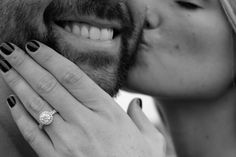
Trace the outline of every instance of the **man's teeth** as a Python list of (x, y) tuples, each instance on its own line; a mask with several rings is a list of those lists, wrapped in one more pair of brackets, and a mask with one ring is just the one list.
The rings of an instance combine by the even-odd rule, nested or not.
[[(82, 34), (80, 35), (86, 38), (89, 38), (90, 34), (89, 29), (89, 27), (85, 25), (84, 24), (81, 28), (81, 32), (80, 34), (76, 34), (76, 35), (80, 36), (78, 35)], [(75, 29), (74, 28), (78, 27), (74, 25), (72, 29), (72, 33), (74, 33), (75, 34)], [(78, 33), (78, 32), (77, 31), (77, 33)]]
[(103, 41), (112, 40), (114, 35), (114, 30), (109, 28), (104, 28), (100, 29), (100, 28), (94, 26), (90, 26), (86, 24), (81, 24), (75, 23), (77, 24), (67, 25), (66, 25), (64, 29), (69, 32), (72, 33), (77, 36), (87, 38), (93, 40), (101, 40)]

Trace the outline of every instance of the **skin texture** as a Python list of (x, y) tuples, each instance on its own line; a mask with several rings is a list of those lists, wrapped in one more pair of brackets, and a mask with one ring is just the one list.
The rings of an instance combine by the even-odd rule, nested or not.
[[(10, 110), (16, 123), (24, 137), (40, 157), (78, 157), (82, 156), (87, 157), (109, 157), (113, 156), (120, 157), (138, 157), (136, 156), (148, 157), (165, 156), (165, 143), (161, 134), (155, 127), (146, 117), (141, 110), (141, 100), (135, 99), (131, 103), (127, 114), (111, 97), (100, 88), (74, 64), (43, 44), (38, 42), (40, 46), (36, 52), (31, 52), (28, 48), (26, 51), (28, 55), (14, 44), (15, 51), (7, 56), (0, 52), (3, 57), (12, 65), (12, 68), (2, 73), (4, 79), (9, 86), (18, 98), (14, 97), (16, 104), (11, 106)], [(53, 107), (58, 113), (54, 115), (54, 119), (52, 124), (44, 127), (44, 132), (40, 129), (35, 121), (39, 121), (38, 116), (44, 111), (51, 111)], [(9, 100), (7, 104), (12, 104)], [(60, 62), (60, 65), (54, 64)]]
[[(91, 1), (83, 0), (78, 1), (74, 0), (64, 1), (60, 0), (36, 1), (29, 0), (25, 1), (5, 0), (0, 2), (1, 10), (0, 8), (1, 20), (0, 32), (1, 34), (0, 42), (13, 42), (17, 44), (22, 48), (24, 48), (24, 44), (29, 40), (34, 39), (41, 41), (48, 45), (64, 56), (78, 65), (106, 91), (111, 95), (115, 95), (125, 78), (129, 64), (132, 64), (131, 59), (134, 55), (135, 46), (137, 42), (137, 37), (139, 33), (132, 28), (135, 28), (132, 17), (124, 1), (112, 1), (104, 0), (99, 2), (92, 0)], [(108, 22), (119, 23), (121, 35), (121, 44), (115, 47), (115, 50), (110, 51), (107, 47), (95, 49), (89, 46), (88, 42), (76, 42), (76, 39), (58, 28), (55, 23), (62, 20), (67, 21), (70, 19), (78, 19), (79, 16), (98, 18), (108, 20)]]
[[(174, 0), (165, 1), (161, 0), (149, 0), (143, 5), (147, 5), (146, 19), (149, 27), (143, 30), (143, 43), (140, 47), (138, 55), (136, 65), (130, 73), (129, 85), (135, 89), (151, 95), (165, 98), (208, 99), (215, 98), (221, 95), (232, 85), (233, 73), (235, 72), (233, 42), (233, 35), (232, 30), (217, 0), (212, 0), (205, 2), (199, 0), (195, 0), (191, 3), (196, 4), (200, 8), (189, 8)], [(145, 86), (139, 83), (140, 80), (145, 81)], [(179, 1), (186, 3), (186, 1)]]
[[(142, 17), (138, 11), (130, 11), (125, 6), (125, 1), (112, 1), (108, 0), (100, 1), (92, 1), (82, 0), (78, 1), (74, 0), (70, 0), (66, 1), (62, 0), (23, 0), (2, 0), (0, 3), (0, 35), (1, 33), (0, 42), (13, 42), (23, 49), (27, 40), (35, 39), (40, 41), (55, 49), (57, 53), (61, 54), (72, 61), (90, 76), (103, 89), (111, 95), (115, 95), (122, 82), (126, 77), (126, 72), (134, 57), (135, 46), (138, 41), (137, 39), (140, 33), (141, 22), (136, 19), (136, 17)], [(121, 28), (121, 46), (116, 46), (111, 50), (109, 44), (101, 48), (99, 43), (92, 43), (82, 40), (77, 41), (75, 38), (62, 31), (57, 27), (52, 24), (52, 21), (63, 19), (68, 14), (72, 16), (83, 13), (87, 15), (99, 13), (98, 17), (103, 18), (106, 22), (117, 23)], [(0, 144), (0, 150), (3, 156), (15, 157), (20, 156), (36, 156), (36, 155), (25, 141), (17, 128), (6, 105), (6, 99), (12, 92), (0, 76), (0, 96), (1, 100), (0, 113), (1, 118), (0, 123), (2, 127), (0, 127), (1, 135), (5, 137), (5, 142)], [(82, 10), (77, 10), (81, 8), (90, 8), (90, 11)], [(92, 45), (99, 45), (98, 47), (88, 48)], [(12, 155), (8, 153), (12, 151)], [(13, 147), (8, 147), (10, 145)]]
[[(143, 39), (138, 56), (139, 70), (131, 72), (132, 77), (140, 82), (147, 81), (144, 87), (134, 80), (132, 83), (137, 83), (136, 89), (145, 93), (157, 96), (161, 104), (161, 108), (174, 141), (176, 148), (177, 154), (182, 157), (212, 157), (224, 156), (229, 157), (234, 157), (236, 144), (235, 137), (234, 119), (235, 103), (235, 86), (233, 86), (234, 74), (234, 65), (233, 32), (217, 0), (208, 1), (165, 1), (161, 0), (142, 2), (146, 11), (146, 19), (145, 28), (143, 32)], [(142, 70), (142, 75), (139, 76), (135, 73), (140, 70)]]
[(143, 31), (143, 42), (138, 53), (138, 61), (129, 74), (129, 78), (127, 86), (135, 90), (154, 96), (158, 103), (158, 107), (163, 113), (167, 128), (171, 133), (178, 156), (183, 157), (222, 157), (220, 156), (232, 157), (236, 154), (235, 149), (236, 145), (235, 136), (235, 106), (236, 100), (235, 81), (235, 57), (234, 32), (218, 0), (211, 0), (207, 1), (197, 0), (186, 1), (168, 0), (154, 0), (142, 1), (137, 0), (137, 3), (143, 4), (146, 8), (146, 15), (145, 28)]
[[(235, 144), (233, 136), (233, 114), (235, 99), (234, 89), (231, 85), (234, 72), (233, 39), (232, 30), (221, 9), (218, 1), (214, 0), (205, 2), (196, 0), (192, 2), (181, 1), (167, 1), (162, 0), (154, 1), (150, 0), (145, 2), (139, 1), (146, 9), (146, 19), (145, 28), (143, 32), (143, 43), (140, 48), (137, 65), (140, 68), (131, 70), (131, 79), (129, 86), (139, 91), (156, 96), (161, 100), (162, 108), (165, 113), (168, 123), (176, 144), (177, 152), (180, 156), (232, 156)], [(145, 87), (140, 84), (140, 80), (146, 82)], [(223, 142), (224, 146), (218, 146)], [(224, 124), (228, 123), (227, 128)], [(226, 152), (220, 151), (225, 149)], [(211, 19), (211, 24), (208, 20)]]

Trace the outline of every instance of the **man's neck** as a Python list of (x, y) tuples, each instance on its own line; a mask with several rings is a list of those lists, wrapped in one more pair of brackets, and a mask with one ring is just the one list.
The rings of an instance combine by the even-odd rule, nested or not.
[(179, 102), (175, 101), (171, 102), (163, 101), (161, 102), (163, 111), (165, 115), (174, 143), (178, 156), (179, 157), (235, 157), (236, 151), (236, 131), (235, 127), (236, 121), (236, 91), (232, 91), (216, 101), (212, 102)]
[(18, 129), (12, 118), (11, 114), (8, 107), (6, 103), (6, 100), (9, 95), (13, 94), (12, 92), (5, 83), (2, 79), (1, 75), (0, 78), (0, 138), (2, 142), (0, 142), (0, 156), (15, 157), (28, 156), (32, 157), (36, 157), (37, 156), (23, 138)]

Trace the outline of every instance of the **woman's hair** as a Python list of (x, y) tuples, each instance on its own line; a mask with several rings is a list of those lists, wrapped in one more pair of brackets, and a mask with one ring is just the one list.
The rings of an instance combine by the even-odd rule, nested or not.
[(236, 0), (220, 0), (222, 6), (227, 16), (230, 23), (231, 23), (232, 27), (233, 28), (235, 33), (236, 33)]

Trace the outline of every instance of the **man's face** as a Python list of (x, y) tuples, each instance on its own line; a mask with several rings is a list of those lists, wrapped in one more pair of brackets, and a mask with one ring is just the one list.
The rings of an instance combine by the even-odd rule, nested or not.
[[(220, 5), (219, 0), (148, 0), (144, 1), (140, 0), (135, 0), (147, 7), (146, 16), (146, 27), (143, 32), (143, 41), (139, 49), (138, 56), (138, 60), (136, 65), (131, 71), (129, 78), (129, 86), (134, 89), (156, 96), (167, 98), (188, 99), (210, 99), (219, 97), (232, 87), (232, 81), (235, 76), (235, 53), (233, 36), (233, 32)], [(139, 82), (146, 82), (144, 84)]]
[(97, 83), (107, 92), (111, 95), (113, 95), (117, 92), (126, 76), (128, 68), (132, 63), (134, 55), (135, 47), (139, 33), (135, 27), (134, 21), (128, 8), (125, 1), (121, 0), (1, 0), (0, 3), (0, 41), (4, 42), (8, 41), (16, 44), (23, 48), (26, 42), (33, 39), (38, 40), (46, 44), (79, 66), (83, 70)]

